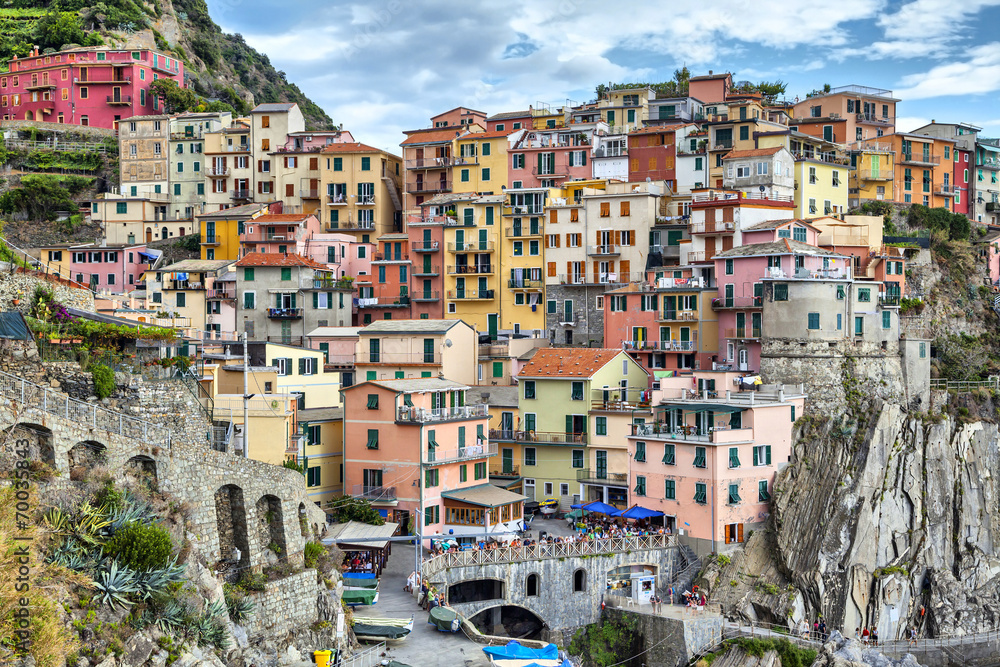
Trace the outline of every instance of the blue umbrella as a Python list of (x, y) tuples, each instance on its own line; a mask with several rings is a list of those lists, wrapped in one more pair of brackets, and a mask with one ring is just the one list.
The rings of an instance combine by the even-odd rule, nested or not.
[(663, 516), (665, 514), (661, 511), (651, 510), (638, 505), (634, 505), (620, 514), (621, 517), (629, 519), (644, 519)]
[(594, 501), (583, 505), (579, 508), (591, 512), (603, 514), (610, 516), (617, 516), (621, 513), (616, 508), (600, 501)]

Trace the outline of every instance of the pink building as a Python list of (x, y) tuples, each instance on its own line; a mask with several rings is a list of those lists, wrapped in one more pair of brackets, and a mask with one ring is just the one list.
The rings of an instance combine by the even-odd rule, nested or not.
[(695, 371), (693, 380), (688, 376), (660, 379), (661, 390), (654, 390), (654, 423), (633, 424), (629, 441), (631, 502), (666, 513), (664, 523), (700, 554), (723, 551), (745, 541), (749, 530), (761, 528), (767, 516), (775, 477), (791, 456), (793, 422), (802, 414), (805, 397), (800, 386), (764, 385), (757, 390), (740, 393), (736, 381), (740, 374), (731, 372)]
[(140, 287), (144, 288), (143, 275), (163, 252), (156, 250), (147, 250), (145, 244), (137, 245), (111, 245), (99, 246), (92, 244), (70, 247), (71, 257), (70, 270), (73, 280), (94, 290), (118, 294), (132, 291)]
[(276, 153), (293, 153), (318, 152), (326, 146), (337, 143), (355, 143), (353, 136), (348, 130), (338, 130), (334, 131), (303, 131), (291, 132), (287, 134), (285, 143), (277, 148)]
[(593, 169), (590, 158), (593, 129), (569, 128), (558, 128), (529, 130), (516, 140), (509, 150), (508, 188), (532, 188), (557, 187), (569, 180), (587, 180), (593, 178)]
[(171, 78), (184, 87), (183, 62), (148, 49), (130, 50), (115, 50), (104, 47), (83, 47), (42, 55), (36, 49), (27, 57), (8, 61), (8, 71), (0, 76), (0, 112), (5, 120), (36, 120), (116, 129), (119, 120), (135, 116), (153, 114), (160, 110), (160, 101), (149, 92), (149, 85), (158, 78)]
[(466, 385), (439, 378), (411, 379), (367, 381), (344, 389), (344, 445), (345, 489), (353, 496), (367, 499), (386, 516), (426, 536), (445, 535), (463, 542), (478, 541), (473, 535), (485, 533), (506, 534), (520, 527), (524, 497), (489, 484), (488, 459), (497, 454), (496, 446), (488, 441), (488, 404), (466, 405)]
[(321, 226), (317, 216), (310, 214), (288, 214), (280, 213), (262, 215), (247, 223), (242, 234), (240, 234), (241, 256), (251, 253), (293, 253), (307, 257), (307, 244), (312, 237), (320, 232)]
[(977, 241), (977, 248), (987, 263), (989, 274), (990, 285), (994, 291), (1000, 289), (1000, 230), (993, 228)]
[(954, 149), (954, 168), (953, 177), (954, 191), (953, 212), (965, 215), (971, 220), (975, 214), (972, 199), (971, 175), (974, 167), (970, 167), (970, 158), (975, 165), (975, 151), (961, 149), (957, 143)]

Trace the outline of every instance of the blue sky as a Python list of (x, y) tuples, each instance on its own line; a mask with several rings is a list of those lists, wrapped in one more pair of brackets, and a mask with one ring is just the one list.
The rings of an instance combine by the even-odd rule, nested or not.
[(684, 64), (696, 75), (730, 70), (737, 80), (784, 80), (788, 85), (786, 96), (793, 99), (827, 83), (835, 87), (854, 84), (890, 89), (903, 101), (897, 106), (897, 130), (908, 131), (930, 121), (960, 121), (983, 127), (985, 136), (1000, 136), (1000, 109), (996, 103), (1000, 82), (1000, 0), (716, 0), (712, 2), (628, 2), (623, 5), (595, 0), (510, 0), (506, 2), (460, 3), (443, 0), (289, 1), (276, 12), (274, 0), (207, 0), (212, 17), (226, 32), (241, 33), (249, 44), (268, 55), (273, 64), (360, 141), (398, 153), (403, 130), (427, 127), (431, 115), (462, 105), (492, 113), (520, 109), (539, 102), (559, 104), (592, 100), (599, 81), (663, 81)]

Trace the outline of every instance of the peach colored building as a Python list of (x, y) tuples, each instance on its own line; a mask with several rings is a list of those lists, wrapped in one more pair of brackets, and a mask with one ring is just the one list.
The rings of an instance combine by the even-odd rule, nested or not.
[(700, 554), (725, 551), (746, 540), (750, 529), (760, 529), (768, 515), (775, 474), (790, 460), (793, 422), (802, 414), (805, 397), (800, 386), (760, 385), (758, 391), (739, 391), (739, 372), (697, 371), (692, 375), (660, 379), (660, 389), (654, 392), (653, 423), (633, 424), (628, 446), (630, 458), (630, 502), (665, 512), (664, 523)]
[(475, 541), (472, 535), (488, 533), (506, 534), (519, 528), (524, 497), (491, 485), (488, 472), (489, 457), (496, 454), (496, 447), (488, 440), (488, 404), (466, 405), (467, 385), (440, 378), (366, 381), (343, 390), (345, 410), (344, 433), (345, 493), (369, 500), (386, 517), (421, 535), (450, 535), (462, 542)]

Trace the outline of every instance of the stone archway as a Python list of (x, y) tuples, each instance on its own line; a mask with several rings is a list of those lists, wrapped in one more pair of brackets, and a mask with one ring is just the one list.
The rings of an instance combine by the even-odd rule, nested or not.
[(89, 471), (97, 466), (106, 464), (106, 448), (104, 444), (89, 440), (79, 442), (68, 451), (68, 466), (71, 480), (78, 481), (85, 479)]
[[(275, 555), (277, 560), (286, 560), (288, 555), (284, 529), (282, 508), (280, 499), (272, 495), (264, 495), (256, 502), (256, 521), (258, 541), (262, 548)], [(269, 558), (266, 551), (265, 558)]]
[(226, 561), (235, 561), (239, 567), (246, 567), (251, 563), (247, 529), (246, 512), (243, 494), (243, 490), (238, 486), (230, 484), (222, 487), (215, 493), (215, 505), (220, 547), (220, 559)]
[(125, 474), (133, 479), (147, 483), (152, 489), (156, 489), (158, 484), (156, 461), (151, 457), (144, 455), (137, 455), (130, 458), (126, 463), (124, 470)]
[(540, 638), (546, 626), (543, 620), (534, 612), (528, 608), (516, 605), (500, 605), (485, 609), (472, 616), (469, 621), (485, 634), (532, 639)]
[(52, 431), (45, 426), (29, 423), (20, 423), (4, 429), (0, 451), (0, 469), (13, 470), (17, 460), (27, 460), (31, 462), (40, 462), (56, 468), (55, 451)]
[(300, 528), (301, 537), (308, 539), (309, 535), (309, 523), (304, 502), (300, 502), (298, 508), (298, 520)]
[(34, 119), (33, 112), (29, 110), (25, 112), (25, 120), (32, 120)]

